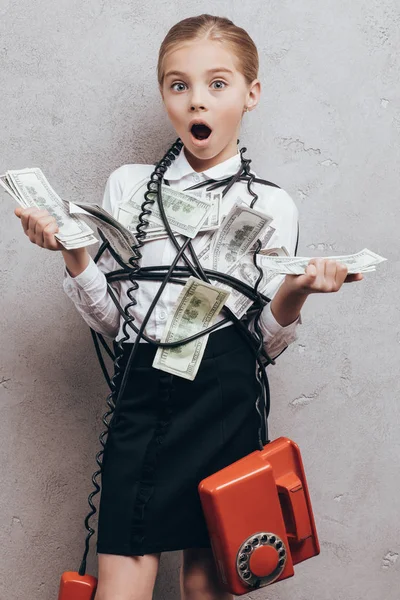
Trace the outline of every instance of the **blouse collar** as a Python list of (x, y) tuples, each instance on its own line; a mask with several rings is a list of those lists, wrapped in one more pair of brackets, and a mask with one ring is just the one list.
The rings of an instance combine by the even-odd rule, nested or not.
[[(237, 154), (214, 166), (202, 172), (203, 175), (210, 179), (219, 180), (235, 174), (238, 171), (241, 164), (241, 157), (239, 151)], [(166, 178), (169, 180), (177, 180), (191, 174), (196, 173), (189, 163), (184, 152), (184, 147), (182, 147), (180, 153), (172, 163), (166, 173)]]

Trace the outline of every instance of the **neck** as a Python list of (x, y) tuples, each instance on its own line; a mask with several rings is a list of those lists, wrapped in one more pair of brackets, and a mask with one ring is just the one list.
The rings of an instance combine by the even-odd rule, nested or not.
[(184, 146), (183, 150), (185, 153), (186, 158), (188, 162), (195, 172), (202, 172), (211, 168), (238, 154), (236, 142), (236, 137), (233, 144), (231, 143), (226, 147), (218, 154), (211, 158), (202, 158), (195, 156)]

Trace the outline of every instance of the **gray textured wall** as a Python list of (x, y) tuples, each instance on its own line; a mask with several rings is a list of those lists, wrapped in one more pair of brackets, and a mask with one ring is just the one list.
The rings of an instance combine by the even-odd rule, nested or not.
[[(400, 131), (399, 6), (397, 0), (268, 1), (154, 1), (146, 4), (135, 0), (57, 0), (22, 1), (0, 0), (0, 171), (39, 165), (63, 198), (100, 201), (108, 173), (125, 162), (155, 162), (175, 136), (164, 115), (156, 84), (155, 64), (159, 45), (169, 26), (186, 16), (209, 12), (227, 16), (248, 29), (260, 48), (263, 95), (257, 111), (246, 115), (241, 140), (249, 149), (256, 172), (289, 190), (301, 211), (300, 255), (345, 254), (368, 247), (389, 259), (360, 283), (345, 286), (338, 294), (312, 296), (305, 305), (300, 338), (270, 371), (273, 402), (271, 425), (273, 436), (286, 435), (300, 443), (307, 471), (321, 543), (321, 556), (296, 567), (295, 578), (250, 595), (267, 600), (398, 600), (400, 584), (399, 498), (400, 411), (398, 374), (400, 334), (398, 297), (400, 266), (398, 255)], [(0, 280), (0, 405), (1, 473), (0, 506), (0, 600), (54, 600), (61, 571), (78, 568), (84, 541), (83, 523), (107, 390), (98, 366), (88, 330), (61, 289), (62, 257), (31, 245), (13, 214), (13, 201), (1, 193)], [(164, 554), (154, 596), (158, 600), (177, 599), (179, 553)], [(96, 573), (95, 553), (92, 548), (88, 571)]]

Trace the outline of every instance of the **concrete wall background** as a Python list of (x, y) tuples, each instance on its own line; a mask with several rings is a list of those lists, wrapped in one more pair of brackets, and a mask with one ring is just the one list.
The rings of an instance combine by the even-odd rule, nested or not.
[[(345, 2), (340, 0), (261, 1), (156, 1), (118, 0), (112, 3), (98, 0), (20, 1), (0, 0), (0, 171), (39, 165), (60, 195), (73, 200), (100, 201), (108, 173), (125, 162), (155, 162), (176, 136), (164, 115), (156, 84), (156, 58), (159, 45), (168, 28), (183, 17), (207, 12), (228, 16), (251, 33), (260, 51), (263, 94), (258, 110), (245, 116), (241, 139), (259, 175), (275, 181), (291, 193), (301, 212), (300, 255), (312, 256), (351, 253), (367, 247), (389, 259), (360, 283), (345, 286), (338, 294), (312, 296), (306, 304), (299, 339), (270, 371), (273, 403), (270, 424), (273, 438), (285, 434), (300, 443), (307, 472), (322, 549), (321, 556), (296, 567), (296, 577), (248, 596), (265, 600), (379, 600), (397, 600), (400, 586), (399, 465), (400, 414), (398, 368), (400, 354), (399, 287), (399, 249), (400, 10), (395, 0)], [(0, 523), (0, 600), (54, 600), (61, 571), (78, 569), (85, 536), (83, 524), (107, 392), (88, 331), (61, 290), (62, 256), (40, 249), (29, 243), (13, 213), (13, 200), (0, 193), (2, 221), (0, 243), (0, 424), (1, 452)], [(177, 599), (179, 553), (164, 554), (154, 596), (158, 600)], [(88, 572), (97, 573), (92, 543)]]

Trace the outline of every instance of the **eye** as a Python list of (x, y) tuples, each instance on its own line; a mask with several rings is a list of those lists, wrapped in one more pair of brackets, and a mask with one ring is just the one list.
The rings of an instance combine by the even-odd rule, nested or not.
[(220, 86), (213, 88), (215, 89), (219, 89), (217, 90), (222, 89), (226, 86), (226, 83), (224, 81), (220, 80), (218, 80), (214, 81), (211, 85), (218, 84), (222, 84), (222, 86), (218, 85)]
[(174, 87), (176, 86), (183, 86), (187, 85), (181, 82), (176, 82), (171, 85), (171, 89), (174, 89), (176, 91), (182, 91), (182, 88), (178, 89)]

